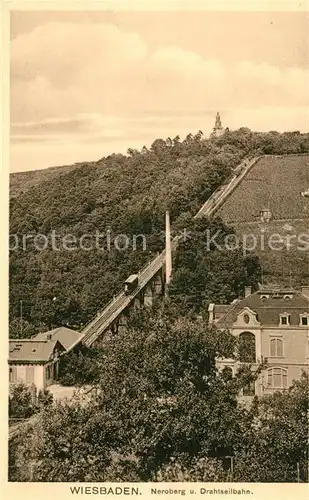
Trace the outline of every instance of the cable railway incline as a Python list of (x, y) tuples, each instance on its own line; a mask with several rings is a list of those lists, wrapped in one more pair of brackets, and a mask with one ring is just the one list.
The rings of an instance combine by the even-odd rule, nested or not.
[[(78, 340), (71, 348), (80, 342), (89, 347), (95, 342), (102, 333), (108, 329), (141, 291), (156, 275), (164, 267), (166, 252), (164, 250), (142, 269), (138, 274), (138, 285), (130, 294), (126, 294), (125, 291), (121, 291), (90, 323), (86, 325), (82, 331), (83, 335), (82, 339)], [(230, 195), (261, 157), (258, 156), (251, 159), (247, 159), (235, 168), (230, 178), (214, 192), (204, 204), (194, 218), (213, 215), (222, 205), (226, 199)], [(172, 241), (172, 248), (175, 248), (181, 236), (176, 236)]]

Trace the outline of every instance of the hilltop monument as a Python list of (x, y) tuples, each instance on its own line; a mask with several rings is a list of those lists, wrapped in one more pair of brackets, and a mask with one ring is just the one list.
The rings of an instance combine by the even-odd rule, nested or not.
[(224, 132), (224, 130), (222, 126), (221, 118), (219, 112), (217, 112), (215, 121), (215, 125), (211, 134), (210, 137), (217, 137), (221, 136)]

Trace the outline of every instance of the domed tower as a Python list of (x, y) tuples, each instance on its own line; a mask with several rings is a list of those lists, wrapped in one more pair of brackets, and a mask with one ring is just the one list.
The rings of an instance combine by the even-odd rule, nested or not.
[(221, 120), (219, 112), (217, 112), (215, 121), (215, 125), (213, 129), (213, 132), (211, 133), (211, 137), (218, 137), (222, 135), (224, 131)]

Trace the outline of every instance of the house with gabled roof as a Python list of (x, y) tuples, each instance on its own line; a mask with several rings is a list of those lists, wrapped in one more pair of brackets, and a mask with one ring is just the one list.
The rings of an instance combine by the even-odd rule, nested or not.
[(270, 394), (277, 390), (283, 390), (291, 386), (293, 380), (299, 379), (303, 370), (308, 370), (309, 354), (309, 287), (303, 287), (301, 291), (276, 287), (262, 287), (253, 294), (248, 286), (243, 299), (236, 300), (230, 305), (209, 304), (209, 323), (220, 329), (227, 329), (234, 335), (239, 336), (240, 342), (239, 362), (231, 359), (217, 361), (220, 368), (228, 369), (233, 375), (241, 362), (251, 363), (253, 371), (263, 359), (267, 361), (267, 366), (255, 384), (244, 390), (243, 396)]
[(83, 336), (83, 334), (75, 330), (70, 329), (62, 326), (46, 332), (42, 332), (33, 337), (33, 339), (40, 340), (54, 340), (52, 341), (58, 340), (64, 347), (67, 352), (71, 350), (81, 339)]
[(34, 385), (39, 390), (43, 389), (52, 384), (58, 378), (60, 357), (66, 350), (59, 340), (16, 339), (9, 339), (9, 385), (21, 382), (27, 385)]

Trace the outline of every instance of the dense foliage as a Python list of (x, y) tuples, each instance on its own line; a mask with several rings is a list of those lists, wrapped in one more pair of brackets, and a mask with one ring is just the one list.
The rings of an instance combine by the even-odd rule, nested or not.
[(181, 306), (184, 315), (191, 311), (206, 313), (209, 302), (220, 303), (230, 303), (235, 299), (243, 296), (245, 285), (249, 285), (257, 289), (261, 274), (261, 266), (258, 257), (252, 253), (247, 255), (241, 247), (233, 249), (226, 243), (234, 233), (233, 229), (227, 227), (218, 219), (199, 218), (188, 223), (189, 230), (181, 240), (174, 254), (173, 266), (173, 278), (168, 291), (172, 301)]
[(308, 375), (303, 372), (301, 380), (293, 382), (292, 386), (285, 392), (277, 392), (270, 396), (265, 396), (254, 403), (254, 430), (250, 446), (237, 452), (235, 458), (235, 479), (258, 482), (308, 482), (308, 400), (309, 396)]
[(14, 420), (27, 419), (36, 413), (52, 404), (53, 398), (52, 394), (46, 389), (37, 392), (35, 386), (27, 386), (22, 383), (19, 383), (14, 385), (11, 389), (9, 397), (9, 418)]
[[(173, 278), (169, 290), (169, 317), (185, 316), (194, 318), (198, 314), (207, 319), (208, 305), (211, 301), (229, 303), (243, 294), (245, 285), (249, 284), (256, 288), (260, 275), (260, 264), (258, 258), (252, 254), (244, 256), (241, 248), (234, 251), (224, 249), (224, 244), (220, 250), (213, 243), (208, 246), (208, 233), (210, 237), (220, 231), (220, 235), (216, 241), (218, 245), (224, 243), (224, 238), (232, 232), (220, 220), (199, 219), (187, 221), (191, 230), (185, 233), (185, 237), (179, 244), (175, 252), (173, 266)], [(63, 385), (82, 385), (96, 382), (98, 374), (99, 350), (94, 348), (78, 347), (62, 358), (60, 380)], [(129, 326), (143, 325), (144, 318), (142, 313), (136, 316), (133, 311), (134, 322), (130, 323), (130, 315), (127, 319)]]
[(100, 349), (88, 348), (82, 345), (78, 345), (76, 349), (74, 349), (62, 357), (60, 364), (59, 383), (65, 386), (80, 386), (97, 383), (99, 379), (100, 359)]
[[(112, 297), (119, 290), (124, 279), (143, 265), (163, 246), (162, 234), (165, 209), (170, 210), (174, 229), (181, 229), (183, 218), (192, 217), (215, 189), (228, 177), (232, 169), (245, 157), (263, 153), (293, 153), (309, 151), (308, 136), (297, 132), (281, 134), (274, 132), (265, 134), (252, 132), (248, 129), (243, 128), (234, 132), (226, 131), (221, 138), (204, 139), (202, 133), (189, 134), (183, 142), (177, 137), (165, 140), (157, 139), (148, 150), (145, 146), (141, 151), (128, 150), (128, 155), (114, 154), (98, 161), (69, 168), (60, 175), (56, 173), (30, 177), (21, 191), (17, 175), (12, 180), (12, 191), (10, 217), (11, 248), (18, 245), (18, 249), (11, 250), (10, 263), (10, 335), (16, 337), (21, 336), (28, 337), (38, 331), (62, 325), (78, 328), (92, 318)], [(78, 247), (67, 251), (60, 243), (60, 237), (71, 235), (79, 239), (83, 235), (88, 235), (85, 240), (86, 247), (97, 230), (103, 235), (100, 248), (85, 250)], [(114, 238), (120, 234), (126, 234), (130, 242), (127, 250), (115, 249)], [(48, 238), (48, 246), (42, 250), (34, 249), (33, 236), (41, 234)], [(137, 241), (136, 249), (132, 250), (133, 236), (142, 235), (146, 237), (146, 250), (140, 237)], [(57, 235), (56, 251), (51, 248), (52, 233)], [(44, 248), (44, 236), (37, 240), (39, 248)], [(108, 233), (112, 243), (108, 250)], [(23, 240), (27, 235), (26, 245), (23, 250)]]
[[(37, 424), (34, 432), (28, 432), (12, 442), (10, 449), (11, 462), (24, 465), (13, 469), (11, 480), (25, 480), (25, 463), (33, 463), (33, 480), (38, 481), (133, 481), (191, 480), (219, 481), (232, 479), (230, 467), (226, 467), (226, 457), (234, 456), (234, 472), (236, 481), (297, 481), (297, 463), (300, 463), (301, 479), (305, 481), (306, 435), (305, 401), (308, 394), (308, 381), (305, 376), (286, 393), (255, 401), (252, 407), (244, 407), (237, 398), (241, 388), (256, 376), (250, 369), (250, 365), (242, 365), (234, 378), (217, 370), (215, 358), (233, 357), (237, 347), (237, 339), (226, 331), (218, 332), (200, 319), (190, 320), (175, 316), (166, 303), (164, 310), (159, 308), (154, 311), (143, 310), (132, 322), (129, 332), (112, 338), (106, 343), (100, 362), (100, 380), (89, 401), (75, 400), (58, 402), (44, 413), (42, 421)], [(255, 477), (254, 467), (259, 470)]]

